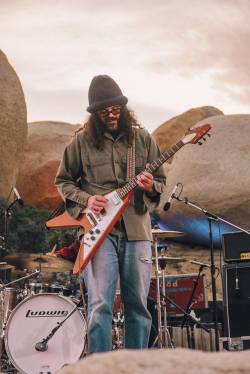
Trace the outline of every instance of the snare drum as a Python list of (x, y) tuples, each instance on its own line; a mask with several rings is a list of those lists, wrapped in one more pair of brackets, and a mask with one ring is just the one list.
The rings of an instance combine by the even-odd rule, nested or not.
[(5, 345), (8, 356), (15, 368), (22, 374), (47, 373), (54, 373), (65, 365), (76, 362), (84, 352), (86, 337), (86, 324), (82, 314), (78, 309), (71, 315), (55, 333), (53, 337), (47, 342), (47, 349), (43, 352), (36, 350), (35, 346), (49, 335), (53, 329), (57, 326), (58, 322), (62, 322), (73, 309), (75, 305), (70, 299), (56, 294), (43, 293), (28, 297), (18, 304), (9, 317), (5, 334)]

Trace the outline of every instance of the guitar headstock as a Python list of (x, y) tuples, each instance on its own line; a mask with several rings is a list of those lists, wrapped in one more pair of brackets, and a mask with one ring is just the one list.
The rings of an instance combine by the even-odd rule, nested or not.
[(206, 136), (210, 137), (209, 130), (213, 127), (209, 124), (205, 124), (198, 127), (194, 127), (189, 129), (186, 133), (182, 139), (182, 141), (184, 144), (188, 144), (189, 143), (194, 144), (198, 143), (200, 145), (202, 144), (202, 140), (206, 140)]

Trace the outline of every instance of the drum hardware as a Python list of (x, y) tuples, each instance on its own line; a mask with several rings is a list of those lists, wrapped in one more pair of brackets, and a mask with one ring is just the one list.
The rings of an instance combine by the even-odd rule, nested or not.
[[(154, 347), (157, 342), (159, 348), (168, 347), (174, 348), (170, 333), (167, 324), (167, 318), (166, 303), (164, 306), (161, 301), (160, 284), (160, 276), (161, 276), (163, 287), (163, 291), (162, 293), (165, 298), (165, 268), (168, 261), (162, 261), (161, 265), (166, 265), (161, 268), (158, 258), (158, 249), (157, 240), (159, 236), (159, 232), (153, 234), (155, 254), (154, 260), (155, 260), (156, 287), (157, 292), (156, 297), (156, 302), (158, 322), (158, 334), (155, 339), (152, 346)], [(162, 314), (163, 316), (163, 324), (162, 321)]]
[[(172, 258), (164, 255), (164, 253), (162, 250), (161, 256), (158, 256), (158, 238), (171, 238), (186, 235), (182, 232), (176, 231), (165, 231), (158, 229), (152, 229), (153, 242), (155, 255), (156, 256), (152, 258), (155, 262), (156, 286), (156, 301), (158, 321), (158, 334), (153, 344), (153, 346), (157, 343), (159, 348), (168, 347), (169, 345), (174, 348), (169, 331), (167, 324), (167, 314), (166, 305), (167, 304), (163, 305), (161, 300), (160, 283), (160, 276), (163, 284), (163, 290), (162, 295), (165, 301), (165, 269), (167, 264), (171, 261), (175, 263), (185, 261), (180, 258)], [(163, 324), (162, 321), (162, 314), (163, 316)]]
[(118, 312), (113, 315), (112, 338), (112, 348), (113, 350), (117, 350), (123, 348), (123, 340), (124, 336), (123, 332), (124, 322), (124, 315), (120, 312)]
[[(0, 310), (1, 314), (0, 325), (1, 330), (0, 341), (0, 357), (1, 369), (7, 372), (12, 372), (13, 368), (9, 361), (8, 356), (5, 349), (5, 342), (4, 344), (5, 337), (6, 325), (9, 318), (12, 312), (21, 300), (26, 296), (23, 289), (10, 287), (11, 286), (17, 283), (30, 278), (39, 274), (41, 272), (37, 270), (32, 273), (20, 278), (5, 284), (0, 284)], [(5, 263), (4, 267), (14, 267)]]
[(118, 289), (116, 292), (113, 308), (112, 329), (112, 348), (113, 350), (117, 350), (123, 348), (123, 342), (124, 334), (123, 330), (124, 326), (124, 321), (123, 306), (121, 298), (120, 292)]
[(209, 228), (210, 254), (210, 272), (211, 276), (212, 294), (213, 310), (213, 314), (215, 334), (215, 341), (216, 351), (219, 351), (219, 334), (218, 317), (217, 298), (216, 281), (216, 277), (215, 270), (216, 270), (214, 258), (214, 248), (213, 237), (212, 222), (222, 222), (243, 232), (250, 236), (250, 232), (226, 220), (221, 217), (210, 212), (198, 205), (191, 201), (189, 201), (187, 197), (182, 198), (180, 197), (181, 193), (178, 196), (174, 195), (173, 197), (178, 201), (183, 203), (200, 211), (205, 215), (208, 221)]
[[(161, 269), (165, 269), (166, 265), (169, 264), (176, 264), (181, 262), (185, 262), (186, 260), (182, 258), (177, 257), (173, 257), (161, 255), (157, 257), (159, 265)], [(156, 257), (152, 257), (152, 260), (155, 261), (156, 261)]]
[[(198, 320), (191, 315), (191, 313), (187, 313), (183, 309), (167, 296), (166, 292), (165, 281), (165, 271), (167, 264), (171, 263), (175, 263), (184, 262), (186, 259), (165, 256), (163, 251), (159, 257), (158, 252), (157, 238), (159, 237), (157, 234), (153, 237), (154, 239), (155, 257), (153, 258), (155, 262), (156, 286), (156, 305), (157, 309), (158, 329), (158, 334), (155, 339), (152, 346), (154, 347), (157, 342), (159, 348), (168, 347), (174, 348), (174, 346), (169, 329), (167, 325), (167, 307), (166, 309), (167, 302), (175, 306), (179, 310), (186, 316), (187, 320), (191, 319), (195, 323), (201, 327), (202, 327)], [(162, 291), (161, 293), (160, 281), (162, 284)], [(204, 328), (207, 332), (209, 331)]]

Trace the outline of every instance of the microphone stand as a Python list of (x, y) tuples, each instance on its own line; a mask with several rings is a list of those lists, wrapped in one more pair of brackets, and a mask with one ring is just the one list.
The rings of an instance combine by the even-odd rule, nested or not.
[[(164, 301), (165, 303), (169, 302), (167, 303), (171, 304), (176, 308), (188, 319), (192, 320), (194, 324), (201, 328), (205, 331), (209, 333), (210, 333), (210, 329), (209, 329), (204, 326), (203, 327), (203, 323), (199, 322), (199, 320), (194, 317), (190, 314), (187, 313), (181, 306), (177, 304), (166, 294), (165, 295), (160, 291), (159, 293), (161, 297)], [(157, 286), (152, 286), (152, 289), (157, 291)]]
[(44, 338), (40, 341), (35, 344), (35, 349), (40, 352), (45, 352), (48, 348), (47, 342), (53, 337), (56, 332), (66, 321), (78, 308), (78, 305), (76, 305), (66, 317), (65, 319), (60, 322), (57, 322), (57, 324), (51, 331), (46, 338)]
[[(205, 265), (201, 265), (199, 268), (199, 270), (196, 279), (195, 279), (191, 295), (190, 296), (188, 303), (185, 310), (187, 314), (190, 314), (191, 308), (193, 304), (192, 304), (194, 297), (198, 284), (201, 273), (204, 267), (206, 267)], [(191, 325), (191, 329), (192, 333), (190, 338), (190, 333), (188, 324), (188, 322), (186, 326), (187, 330), (187, 335), (189, 348), (195, 349), (195, 345), (193, 333), (193, 325)], [(187, 315), (184, 315), (181, 327), (183, 329), (187, 321)]]
[(225, 223), (242, 231), (250, 235), (250, 232), (212, 213), (204, 209), (193, 202), (189, 201), (187, 197), (182, 198), (181, 200), (180, 196), (173, 195), (173, 198), (188, 205), (197, 209), (204, 213), (208, 220), (209, 228), (210, 250), (210, 259), (211, 263), (210, 272), (211, 276), (212, 294), (213, 317), (214, 321), (215, 337), (215, 345), (216, 351), (219, 351), (219, 339), (218, 318), (217, 298), (216, 293), (216, 286), (215, 269), (216, 269), (214, 261), (214, 250), (212, 230), (212, 222), (220, 221)]
[(0, 261), (2, 261), (5, 255), (8, 248), (8, 221), (10, 216), (11, 218), (11, 209), (18, 200), (17, 198), (12, 202), (7, 206), (8, 207), (2, 209), (1, 214), (4, 218), (4, 227), (3, 242), (3, 246), (0, 246)]

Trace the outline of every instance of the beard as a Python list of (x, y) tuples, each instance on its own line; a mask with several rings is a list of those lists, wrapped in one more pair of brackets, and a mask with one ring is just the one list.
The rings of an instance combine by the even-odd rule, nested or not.
[(113, 118), (111, 119), (101, 120), (102, 124), (107, 132), (109, 132), (113, 134), (117, 134), (121, 131), (120, 130), (119, 118)]

